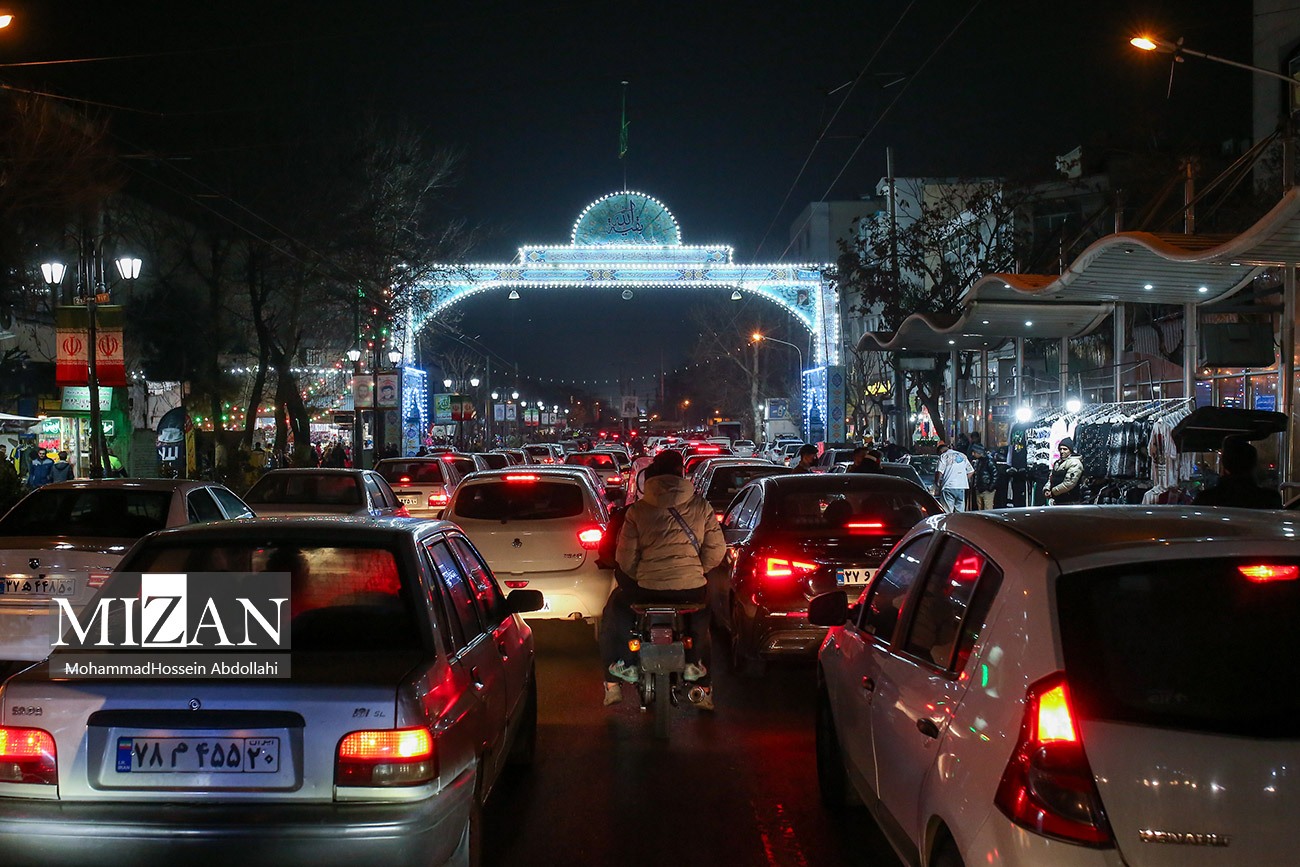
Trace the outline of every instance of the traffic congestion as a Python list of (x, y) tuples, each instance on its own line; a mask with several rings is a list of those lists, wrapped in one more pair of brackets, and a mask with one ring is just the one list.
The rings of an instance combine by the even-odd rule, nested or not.
[[(657, 761), (744, 733), (753, 697), (782, 689), (799, 745), (779, 751), (780, 763), (803, 763), (801, 800), (821, 805), (820, 823), (850, 835), (865, 822), (879, 830), (875, 856), (845, 856), (832, 834), (792, 845), (772, 863), (821, 855), (848, 863), (1145, 863), (1182, 839), (1259, 864), (1289, 861), (1289, 771), (1298, 743), (1268, 673), (1290, 656), (1289, 622), (1300, 607), (1300, 567), (1294, 512), (1226, 506), (1067, 506), (979, 509), (976, 496), (954, 498), (948, 464), (973, 483), (982, 448), (942, 451), (931, 478), (920, 479), (910, 453), (885, 462), (889, 444), (742, 443), (684, 433), (619, 442), (577, 436), (536, 449), (433, 453), (381, 461), (377, 469), (269, 468), (241, 497), (219, 484), (120, 478), (39, 485), (0, 520), (5, 681), (0, 694), (0, 847), (10, 863), (159, 863), (177, 856), (223, 864), (257, 841), (257, 863), (514, 863), (522, 854), (507, 841), (518, 810), (547, 809), (529, 777), (564, 764), (565, 727), (604, 713), (616, 739), (634, 738)], [(110, 624), (115, 599), (148, 602), (155, 574), (241, 573), (245, 579), (284, 573), (289, 677), (135, 679), (122, 674), (147, 645)], [(203, 647), (201, 623), (186, 650), (167, 649), (159, 658), (179, 662)], [(85, 678), (97, 665), (117, 674)]]

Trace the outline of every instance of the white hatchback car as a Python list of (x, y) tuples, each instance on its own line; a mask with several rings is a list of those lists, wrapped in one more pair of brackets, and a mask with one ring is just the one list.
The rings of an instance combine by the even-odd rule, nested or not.
[(456, 489), (443, 517), (460, 525), (506, 588), (540, 590), (545, 598), (542, 610), (530, 613), (529, 618), (594, 620), (600, 616), (613, 586), (613, 573), (597, 565), (598, 550), (608, 525), (608, 512), (586, 469), (573, 468), (569, 470), (523, 467), (480, 472), (467, 477)]
[(820, 652), (818, 670), (817, 759), (822, 798), (830, 804), (864, 801), (906, 865), (1291, 865), (1300, 849), (1300, 694), (1288, 684), (1296, 666), (1295, 624), (1300, 621), (1300, 517), (1278, 512), (1207, 508), (1081, 506), (952, 514), (926, 519), (902, 539), (852, 608), (842, 592), (815, 597), (808, 619), (831, 628)]

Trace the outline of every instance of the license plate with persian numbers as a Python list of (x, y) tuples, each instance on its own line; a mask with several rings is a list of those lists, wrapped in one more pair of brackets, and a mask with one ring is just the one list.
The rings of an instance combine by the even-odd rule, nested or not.
[(865, 584), (871, 580), (877, 570), (873, 568), (847, 568), (836, 571), (837, 585), (861, 585)]
[(49, 576), (30, 577), (24, 576), (7, 576), (0, 579), (0, 595), (12, 597), (72, 597), (76, 591), (76, 580), (71, 577)]
[(207, 736), (163, 737), (118, 737), (115, 768), (118, 773), (277, 773), (280, 768), (280, 737), (229, 737)]

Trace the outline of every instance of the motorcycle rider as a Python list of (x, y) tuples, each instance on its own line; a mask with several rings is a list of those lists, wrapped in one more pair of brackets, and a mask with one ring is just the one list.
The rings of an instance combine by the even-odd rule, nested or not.
[(601, 635), (602, 660), (606, 668), (604, 705), (609, 706), (622, 700), (620, 681), (635, 683), (640, 679), (640, 668), (626, 662), (628, 636), (637, 622), (630, 605), (637, 603), (701, 604), (704, 608), (686, 618), (693, 645), (683, 677), (703, 689), (692, 693), (700, 710), (714, 709), (709, 681), (710, 643), (706, 574), (722, 562), (726, 546), (712, 506), (695, 493), (690, 482), (683, 477), (683, 458), (679, 451), (667, 450), (660, 453), (645, 471), (646, 483), (643, 497), (627, 508), (617, 545), (615, 577), (618, 583), (604, 608)]

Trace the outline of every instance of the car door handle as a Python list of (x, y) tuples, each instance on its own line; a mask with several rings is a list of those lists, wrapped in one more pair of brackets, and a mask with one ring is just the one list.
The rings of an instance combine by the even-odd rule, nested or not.
[(497, 646), (499, 654), (503, 660), (509, 660), (509, 654), (506, 642), (500, 641)]
[(874, 679), (868, 676), (862, 678), (861, 686), (864, 691), (871, 692), (875, 690), (875, 683)]
[(939, 730), (937, 725), (929, 718), (922, 718), (917, 720), (916, 724), (917, 730), (928, 738), (934, 739), (939, 736)]
[(478, 689), (482, 689), (484, 686), (484, 682), (477, 667), (471, 667), (469, 672), (473, 686)]

